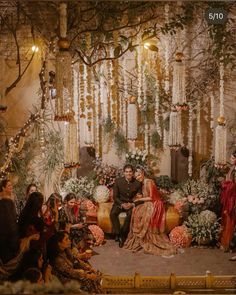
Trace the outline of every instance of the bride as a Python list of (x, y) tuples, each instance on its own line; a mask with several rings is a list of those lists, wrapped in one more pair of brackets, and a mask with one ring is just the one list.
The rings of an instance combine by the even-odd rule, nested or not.
[(134, 203), (138, 205), (133, 209), (130, 226), (130, 231), (126, 241), (123, 248), (134, 251), (138, 251), (143, 249), (145, 253), (156, 255), (170, 256), (176, 253), (176, 249), (170, 242), (168, 238), (164, 233), (165, 225), (165, 209), (159, 193), (157, 188), (153, 180), (146, 177), (145, 171), (143, 167), (137, 167), (135, 175), (138, 181), (142, 182), (142, 194), (137, 195), (136, 200), (135, 198)]

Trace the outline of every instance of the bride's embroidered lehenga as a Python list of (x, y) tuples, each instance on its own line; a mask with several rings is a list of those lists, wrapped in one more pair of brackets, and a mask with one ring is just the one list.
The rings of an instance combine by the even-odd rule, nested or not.
[(164, 233), (165, 225), (165, 209), (159, 193), (157, 188), (153, 180), (149, 179), (144, 179), (143, 188), (143, 198), (147, 197), (151, 198), (151, 201), (145, 201), (143, 204), (139, 205), (133, 209), (131, 221), (130, 226), (130, 231), (127, 239), (125, 243), (124, 248), (129, 250), (138, 251), (143, 249), (145, 253), (156, 255), (160, 255), (169, 256), (176, 253), (176, 249), (170, 242), (168, 238)]

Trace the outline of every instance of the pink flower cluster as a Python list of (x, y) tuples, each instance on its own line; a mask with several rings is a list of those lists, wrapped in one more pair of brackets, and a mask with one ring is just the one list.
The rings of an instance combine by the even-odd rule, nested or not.
[(174, 246), (179, 247), (185, 248), (190, 246), (192, 240), (191, 235), (190, 235), (186, 226), (182, 225), (182, 226), (175, 227), (171, 232), (169, 236), (171, 242)]
[(174, 207), (178, 212), (179, 213), (181, 214), (182, 212), (183, 207), (187, 199), (188, 198), (181, 198), (183, 199), (179, 199), (175, 204)]
[(96, 241), (95, 244), (97, 246), (102, 244), (104, 240), (104, 233), (103, 231), (99, 226), (95, 225), (89, 225), (88, 228), (91, 232)]
[(195, 204), (204, 204), (205, 201), (204, 198), (199, 198), (198, 196), (190, 195), (187, 197), (187, 201), (190, 203)]

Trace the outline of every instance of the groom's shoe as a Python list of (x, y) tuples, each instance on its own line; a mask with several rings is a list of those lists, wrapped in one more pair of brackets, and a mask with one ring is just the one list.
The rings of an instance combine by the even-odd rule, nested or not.
[(119, 237), (119, 246), (121, 249), (124, 245), (125, 239), (121, 237)]
[(120, 236), (119, 235), (115, 235), (115, 242), (119, 242)]

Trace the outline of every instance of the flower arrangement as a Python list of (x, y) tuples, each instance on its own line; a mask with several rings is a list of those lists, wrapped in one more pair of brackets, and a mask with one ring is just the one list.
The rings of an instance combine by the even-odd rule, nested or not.
[(147, 160), (148, 152), (145, 150), (143, 150), (143, 151), (137, 148), (133, 151), (128, 153), (126, 153), (126, 162), (134, 166), (140, 165), (146, 167), (147, 165)]
[(190, 246), (192, 239), (192, 238), (189, 232), (187, 227), (183, 225), (182, 226), (178, 226), (173, 229), (170, 233), (169, 237), (172, 244), (177, 247), (180, 248), (185, 248)]
[(97, 246), (102, 244), (104, 240), (104, 233), (103, 231), (99, 226), (95, 225), (89, 225), (88, 228), (92, 234), (95, 240), (95, 245)]
[(107, 186), (103, 185), (99, 185), (95, 188), (94, 195), (94, 200), (98, 203), (104, 203), (108, 201), (109, 200), (110, 192), (110, 191)]
[(221, 228), (221, 226), (217, 219), (217, 218), (214, 212), (207, 210), (206, 210), (198, 214), (192, 214), (188, 217), (187, 221), (184, 222), (184, 224), (189, 230), (192, 236), (192, 241), (194, 241), (198, 243), (199, 244), (203, 244), (209, 243), (213, 241), (217, 241), (218, 239)]
[(113, 186), (116, 178), (121, 175), (121, 172), (117, 167), (108, 165), (107, 164), (103, 164), (101, 160), (99, 159), (94, 162), (95, 166), (94, 168), (95, 176), (95, 181), (101, 185), (104, 185), (110, 188)]
[(200, 212), (207, 209), (214, 207), (217, 200), (217, 196), (214, 193), (212, 187), (205, 182), (201, 180), (188, 180), (181, 188), (181, 190), (189, 207), (189, 211), (192, 213)]
[(79, 198), (91, 198), (93, 194), (95, 186), (94, 182), (88, 179), (90, 178), (86, 177), (80, 177), (78, 178), (71, 178), (67, 180), (64, 184), (63, 189), (66, 193), (73, 193)]

